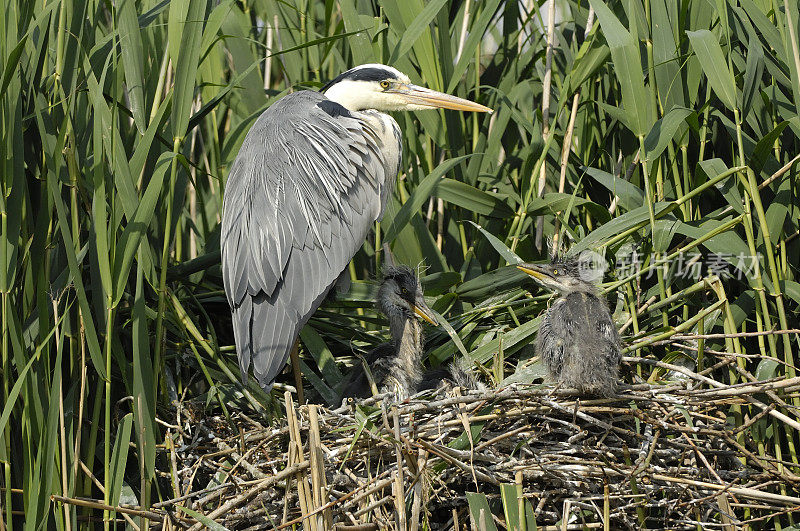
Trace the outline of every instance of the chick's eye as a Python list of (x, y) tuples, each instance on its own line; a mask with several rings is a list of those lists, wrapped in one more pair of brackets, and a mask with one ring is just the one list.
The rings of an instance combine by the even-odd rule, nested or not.
[(406, 296), (409, 295), (409, 292), (407, 288), (403, 287), (401, 289), (401, 293)]
[(385, 80), (380, 82), (380, 86), (385, 89), (389, 88), (390, 84), (389, 81), (388, 81)]

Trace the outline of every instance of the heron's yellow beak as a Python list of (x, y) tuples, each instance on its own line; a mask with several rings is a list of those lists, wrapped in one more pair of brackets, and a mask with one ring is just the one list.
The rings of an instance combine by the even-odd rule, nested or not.
[(433, 108), (440, 108), (465, 111), (493, 113), (493, 109), (474, 102), (444, 93), (436, 91), (412, 84), (401, 84), (387, 91), (400, 95), (408, 104), (427, 106)]
[(427, 307), (424, 303), (421, 305), (417, 305), (415, 304), (412, 306), (415, 313), (421, 318), (430, 324), (434, 326), (439, 326), (438, 322), (436, 322), (435, 317)]
[(521, 264), (516, 266), (520, 270), (536, 279), (541, 280), (549, 279), (551, 276), (541, 271), (536, 264)]

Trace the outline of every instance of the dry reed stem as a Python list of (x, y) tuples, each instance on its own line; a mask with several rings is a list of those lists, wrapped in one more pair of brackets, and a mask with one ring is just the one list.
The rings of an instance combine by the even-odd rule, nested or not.
[[(558, 191), (560, 194), (565, 192), (567, 166), (572, 146), (572, 137), (574, 132), (575, 124), (581, 93), (580, 87), (574, 93), (568, 125), (563, 138)], [(558, 212), (555, 217), (551, 255), (556, 256), (561, 244), (559, 241), (561, 224), (561, 212)], [(590, 6), (583, 38), (587, 38), (593, 26), (594, 18), (594, 10)], [(555, 0), (550, 0), (554, 3)]]
[[(550, 0), (549, 3), (547, 27), (547, 42), (545, 62), (545, 72), (542, 84), (542, 138), (547, 139), (550, 134), (550, 106), (552, 75), (552, 62), (555, 38), (554, 34), (555, 18), (555, 0)], [(545, 155), (540, 168), (540, 172), (537, 182), (537, 197), (542, 197), (545, 188), (547, 168), (547, 159)], [(536, 229), (535, 240), (537, 248), (542, 249), (543, 226), (544, 216), (538, 216), (536, 220)]]
[(396, 407), (392, 407), (392, 416), (394, 431), (394, 443), (397, 468), (395, 476), (395, 482), (393, 485), (393, 491), (395, 503), (395, 507), (398, 529), (407, 529), (407, 520), (405, 502), (405, 493), (403, 475), (404, 462), (403, 453), (400, 444), (401, 437), (400, 432), (400, 420)]
[[(312, 485), (315, 509), (323, 506), (326, 502), (328, 495), (325, 474), (319, 423), (318, 406), (314, 405), (309, 405), (309, 448), (311, 465), (312, 481)], [(324, 509), (318, 524), (323, 529), (331, 529), (333, 525), (331, 513), (329, 509)]]
[[(291, 393), (287, 391), (284, 396), (290, 435), (290, 442), (289, 463), (295, 463), (305, 459), (298, 420)], [(307, 520), (312, 510), (313, 503), (306, 475), (302, 471), (298, 471), (295, 477), (297, 487), (299, 504), (303, 518), (302, 523), (305, 531), (318, 531), (315, 519)]]
[(107, 505), (99, 501), (80, 498), (73, 498), (55, 495), (51, 495), (51, 500), (65, 504), (86, 507), (101, 510), (107, 510), (110, 512), (117, 512), (145, 518), (153, 521), (160, 522), (164, 521), (166, 515), (152, 511), (147, 511), (136, 508), (132, 508), (128, 507)]

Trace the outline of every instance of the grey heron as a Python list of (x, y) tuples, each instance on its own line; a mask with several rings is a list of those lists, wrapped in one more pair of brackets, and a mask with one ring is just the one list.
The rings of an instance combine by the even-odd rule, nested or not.
[[(422, 357), (423, 353), (423, 330), (421, 320), (437, 326), (435, 318), (425, 301), (421, 286), (417, 277), (409, 267), (405, 266), (386, 267), (377, 295), (377, 307), (388, 318), (392, 342), (381, 344), (366, 355), (365, 360), (376, 385), (381, 392), (391, 392), (398, 398), (403, 399), (415, 393), (423, 377)], [(343, 390), (343, 397), (368, 397), (371, 390), (367, 376), (363, 370), (353, 371)]]
[(559, 298), (547, 311), (540, 325), (536, 341), (536, 350), (550, 375), (557, 383), (586, 393), (608, 396), (613, 394), (616, 386), (621, 355), (620, 339), (606, 302), (600, 295), (596, 285), (585, 279), (586, 275), (581, 263), (574, 258), (546, 264), (520, 264), (516, 266), (546, 288), (560, 294)]
[(268, 108), (256, 121), (245, 138), (230, 171), (224, 196), (221, 235), (223, 284), (232, 313), (234, 336), (243, 381), (250, 367), (262, 388), (270, 389), (286, 360), (300, 331), (361, 246), (374, 222), (381, 219), (401, 164), (401, 132), (393, 117), (379, 112), (441, 108), (482, 112), (491, 110), (479, 104), (411, 84), (409, 77), (388, 65), (368, 64), (348, 70), (323, 87), (322, 92), (301, 91), (285, 96)]

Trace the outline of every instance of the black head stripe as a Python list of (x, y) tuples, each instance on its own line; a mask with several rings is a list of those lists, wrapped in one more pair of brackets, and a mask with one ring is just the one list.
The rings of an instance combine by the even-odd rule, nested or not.
[(333, 101), (325, 100), (326, 101), (321, 101), (316, 105), (330, 116), (335, 118), (339, 116), (352, 117), (352, 115), (347, 108)]
[(398, 78), (395, 73), (387, 69), (376, 67), (370, 67), (366, 68), (357, 68), (346, 71), (335, 78), (322, 87), (321, 92), (325, 91), (335, 84), (343, 80), (364, 81), (373, 81), (392, 80)]

